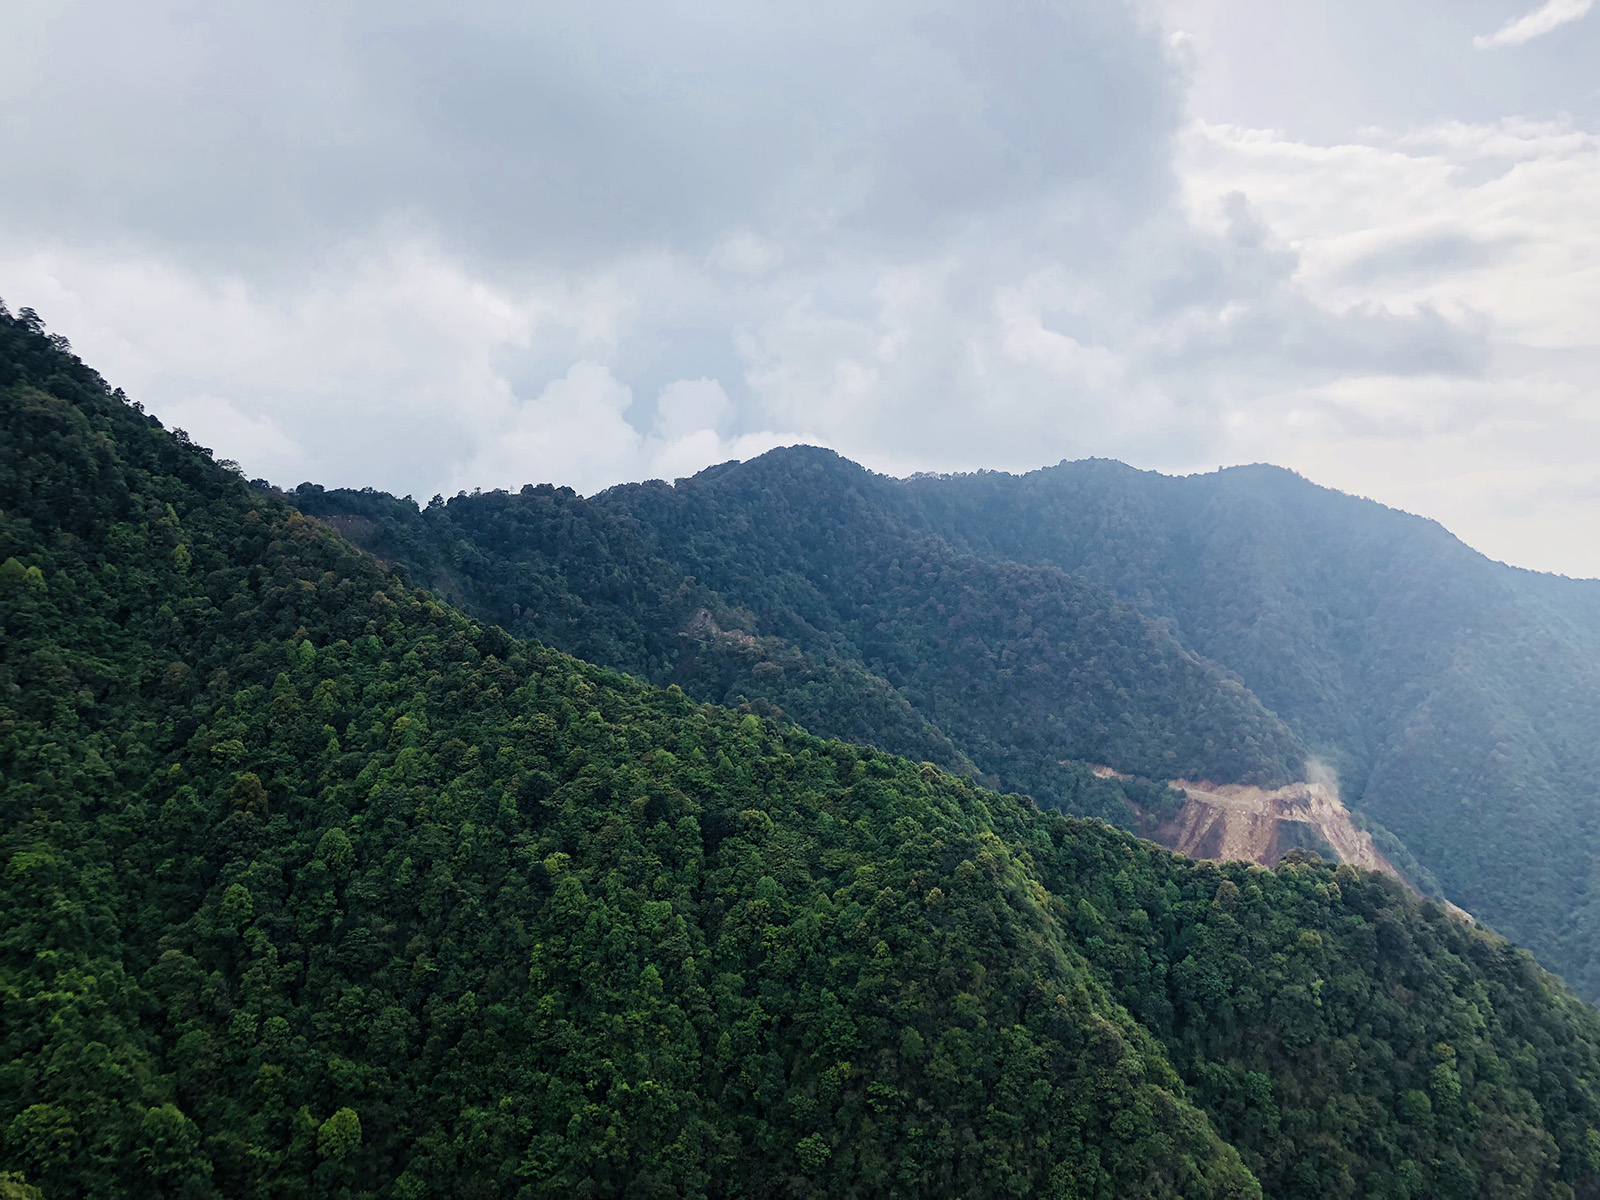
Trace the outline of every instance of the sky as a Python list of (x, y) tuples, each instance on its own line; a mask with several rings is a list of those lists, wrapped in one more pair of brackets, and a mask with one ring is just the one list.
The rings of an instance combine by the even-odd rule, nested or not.
[(1534, 569), (1600, 578), (1600, 16), (1591, 0), (879, 0), (788, 5), (702, 0), (207, 5), (188, 0), (42, 0), (9, 8), (0, 54), (0, 298), (31, 307), (113, 383), (253, 476), (428, 495), (550, 481), (590, 493), (624, 480), (676, 477), (792, 442), (823, 444), (882, 472), (1020, 470), (1093, 455), (1178, 474), (1261, 460), (1435, 519), (1492, 557)]

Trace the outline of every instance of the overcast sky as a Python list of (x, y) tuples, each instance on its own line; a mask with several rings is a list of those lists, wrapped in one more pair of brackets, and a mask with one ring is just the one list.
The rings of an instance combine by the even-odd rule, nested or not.
[(38, 313), (109, 379), (252, 475), (427, 495), (551, 480), (591, 492), (618, 481), (681, 474), (797, 440), (826, 444), (881, 471), (1025, 469), (1069, 458), (1107, 456), (1174, 473), (1263, 460), (1437, 519), (1491, 556), (1534, 568), (1600, 577), (1600, 15), (1582, 0), (1220, 0), (770, 4), (696, 0), (219, 5), (37, 2), (9, 7), (0, 52), (0, 298)]

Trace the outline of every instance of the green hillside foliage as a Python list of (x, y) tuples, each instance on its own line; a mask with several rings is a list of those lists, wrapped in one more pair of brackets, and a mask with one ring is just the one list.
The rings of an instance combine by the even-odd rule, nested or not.
[(8, 322), (0, 535), (4, 580), (5, 935), (1, 978), (6, 1164), (53, 1196), (534, 1195), (1004, 1194), (1250, 1196), (1253, 1180), (1195, 1109), (1152, 1039), (1118, 1008), (1050, 916), (1049, 898), (992, 832), (979, 794), (945, 774), (823, 743), (523, 645), (398, 584), (286, 505), (261, 499), (185, 441), (159, 431), (21, 322)]
[(617, 488), (590, 499), (547, 487), (458, 497), (423, 509), (377, 494), (301, 488), (296, 501), (483, 617), (577, 654), (720, 703), (765, 702), (813, 731), (872, 743), (1074, 811), (1140, 829), (1135, 810), (1160, 813), (1175, 797), (1092, 779), (1083, 762), (1103, 762), (1140, 777), (1276, 782), (1304, 772), (1303, 745), (1338, 774), (1345, 800), (1414, 883), (1447, 896), (1526, 945), (1588, 997), (1600, 996), (1600, 834), (1588, 808), (1600, 767), (1600, 583), (1536, 575), (1487, 561), (1433, 523), (1314, 486), (1288, 472), (1261, 466), (1177, 479), (1094, 460), (1019, 476), (995, 473), (889, 481), (819, 450), (794, 448), (678, 481)]
[(1177, 802), (1159, 786), (1096, 779), (1083, 764), (1099, 761), (1146, 780), (1186, 777), (1278, 784), (1293, 778), (1303, 766), (1300, 744), (1234, 677), (1181, 648), (1163, 626), (1060, 570), (981, 561), (920, 532), (894, 511), (895, 485), (824, 451), (798, 450), (706, 472), (675, 487), (657, 483), (616, 488), (590, 500), (548, 485), (437, 501), (424, 509), (377, 493), (298, 488), (293, 501), (481, 617), (574, 654), (717, 703), (764, 703), (816, 733), (864, 742), (1032, 795), (1045, 804), (1121, 822)]
[(1600, 994), (1600, 831), (1590, 813), (1600, 760), (1600, 583), (1533, 574), (1489, 561), (1429, 521), (1319, 487), (1278, 468), (1252, 467), (1175, 479), (1107, 462), (1082, 462), (1017, 477), (994, 473), (907, 482), (905, 492), (928, 527), (968, 553), (1069, 570), (1172, 624), (1184, 645), (1233, 669), (1318, 754), (1337, 768), (1346, 801), (1399, 838), (1452, 899), (1528, 946), (1590, 998)]
[(496, 1197), (505, 1196), (1591, 1197), (1600, 1195), (1600, 1019), (1520, 951), (1410, 898), (1388, 880), (1290, 857), (1278, 870), (1190, 863), (1112, 829), (984, 790), (963, 774), (812, 736), (752, 711), (715, 708), (516, 639), (415, 590), (129, 406), (24, 316), (0, 318), (0, 914), (0, 1190), (23, 1197)]

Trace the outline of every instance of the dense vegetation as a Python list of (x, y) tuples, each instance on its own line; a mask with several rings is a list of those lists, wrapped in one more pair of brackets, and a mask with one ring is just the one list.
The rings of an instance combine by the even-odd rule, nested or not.
[(1155, 809), (1174, 798), (1162, 789), (1094, 779), (1085, 760), (1151, 779), (1194, 777), (1274, 784), (1292, 779), (1303, 763), (1297, 740), (1228, 673), (1184, 650), (1163, 626), (1057, 569), (984, 562), (924, 535), (897, 517), (885, 497), (896, 485), (822, 451), (800, 450), (708, 472), (673, 487), (658, 483), (616, 488), (591, 501), (548, 486), (439, 501), (424, 509), (380, 494), (298, 488), (293, 500), (485, 619), (574, 654), (718, 703), (763, 703), (816, 733), (868, 743), (1033, 795), (1044, 803), (1127, 823), (1135, 818), (1124, 800)]
[(1066, 569), (1171, 622), (1183, 644), (1233, 669), (1316, 753), (1337, 766), (1347, 801), (1400, 838), (1452, 899), (1528, 946), (1588, 997), (1600, 996), (1600, 829), (1591, 815), (1600, 757), (1600, 584), (1511, 569), (1473, 552), (1435, 523), (1309, 484), (1286, 470), (1256, 466), (1177, 480), (1108, 462), (1083, 462), (1017, 477), (993, 474), (907, 482), (906, 501), (928, 528), (969, 553)]
[(0, 319), (0, 1070), (0, 1189), (51, 1196), (952, 1196), (1600, 1196), (1600, 1020), (1520, 951), (1407, 896), (1390, 880), (1290, 857), (1279, 870), (1190, 863), (1117, 831), (983, 790), (965, 775), (805, 734), (757, 712), (713, 708), (516, 639), (415, 590), (125, 403), (25, 313)]
[[(807, 727), (961, 769), (965, 757), (991, 785), (1028, 792), (1043, 802), (1134, 826), (1126, 798), (1145, 811), (1162, 807), (1159, 790), (1127, 796), (1087, 778), (1083, 758), (1157, 779), (1275, 780), (1302, 769), (1301, 744), (1338, 771), (1345, 799), (1412, 879), (1524, 942), (1588, 996), (1600, 996), (1600, 830), (1588, 812), (1600, 765), (1600, 583), (1535, 575), (1486, 561), (1436, 525), (1260, 466), (1179, 480), (1096, 460), (1033, 473), (884, 480), (825, 452), (799, 448), (707, 471), (687, 481), (617, 488), (588, 500), (547, 488), (460, 497), (422, 509), (378, 494), (300, 489), (298, 502), (483, 616), (572, 652), (718, 701), (767, 700)], [(1251, 692), (1240, 691), (1213, 664), (1237, 673)], [(718, 625), (740, 635), (693, 636)]]

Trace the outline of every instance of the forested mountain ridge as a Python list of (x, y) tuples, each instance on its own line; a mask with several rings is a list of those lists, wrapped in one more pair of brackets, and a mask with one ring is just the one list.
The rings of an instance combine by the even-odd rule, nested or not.
[(1522, 953), (1409, 897), (1387, 879), (1291, 858), (1279, 869), (1187, 862), (1125, 834), (983, 790), (961, 775), (802, 733), (754, 713), (707, 707), (511, 637), (402, 584), (331, 533), (143, 417), (25, 317), (0, 316), (0, 1063), (0, 1165), (55, 1196), (767, 1196), (1600, 1196), (1600, 1019)]
[[(1253, 467), (1178, 479), (1094, 459), (1031, 473), (885, 479), (820, 450), (796, 447), (678, 481), (618, 487), (588, 499), (546, 487), (459, 497), (422, 508), (377, 494), (303, 488), (295, 499), (309, 511), (348, 525), (353, 538), (484, 616), (578, 654), (720, 701), (767, 699), (803, 725), (959, 768), (964, 754), (990, 782), (1132, 827), (1123, 796), (1096, 790), (1077, 758), (1152, 778), (1276, 784), (1303, 777), (1306, 748), (1337, 770), (1343, 798), (1407, 874), (1523, 942), (1588, 996), (1600, 996), (1600, 829), (1592, 801), (1600, 771), (1600, 583), (1537, 575), (1488, 561), (1432, 522), (1318, 487), (1279, 468)], [(1136, 682), (1126, 706), (1148, 714), (1176, 656), (1116, 655), (1148, 635), (1186, 656), (1209, 689), (1171, 688), (1167, 722), (1120, 726), (1116, 697), (1094, 714), (1071, 711), (1088, 662), (1112, 667), (1101, 678)], [(917, 609), (874, 581), (906, 574), (906, 563), (960, 564), (962, 604), (994, 619), (975, 639), (947, 618), (950, 598), (912, 571)], [(682, 630), (697, 606), (716, 613), (716, 624), (776, 639), (766, 652), (747, 640), (698, 657)], [(1087, 636), (1059, 636), (1061, 625), (1031, 619), (1028, 598), (1054, 589), (1062, 612), (1119, 614)], [(1070, 738), (1029, 724), (1062, 709)], [(1206, 727), (1168, 758), (1199, 713)], [(1134, 802), (1162, 810), (1160, 792), (1143, 792)], [(830, 669), (876, 688), (835, 684)], [(896, 652), (939, 664), (919, 671)], [(806, 665), (774, 670), (786, 652)], [(1035, 652), (1042, 631), (1056, 656)]]
[(1153, 1037), (1133, 1022), (1065, 936), (1021, 844), (1001, 842), (981, 795), (957, 780), (714, 709), (518, 642), (402, 586), (285, 504), (263, 499), (197, 448), (156, 428), (40, 335), (34, 323), (0, 318), (0, 559), (5, 842), (0, 988), (7, 1160), (53, 1196), (630, 1195), (904, 1194), (908, 1193), (1253, 1196), (1256, 1181), (1193, 1107)]
[(815, 733), (861, 741), (958, 770), (976, 770), (986, 782), (1080, 812), (1130, 823), (1125, 792), (1148, 810), (1173, 802), (1161, 789), (1095, 779), (1084, 763), (1098, 761), (1145, 780), (1189, 777), (1276, 785), (1299, 777), (1304, 753), (1295, 737), (1227, 672), (1182, 648), (1162, 624), (1053, 567), (984, 562), (916, 529), (895, 506), (898, 485), (827, 452), (802, 448), (705, 472), (687, 481), (622, 486), (589, 500), (549, 486), (455, 498), (424, 509), (375, 493), (297, 489), (293, 502), (481, 616), (567, 651), (716, 702), (768, 702)]
[(1310, 484), (1287, 470), (1259, 466), (1175, 479), (1105, 461), (1088, 461), (1017, 476), (990, 474), (907, 481), (908, 499), (931, 531), (982, 557), (1058, 566), (1168, 620), (1185, 646), (1231, 667), (1321, 757), (1337, 768), (1345, 802), (1399, 836), (1453, 900), (1530, 947), (1588, 996), (1600, 995), (1600, 831), (1594, 799), (1600, 775), (1600, 581), (1567, 579), (1507, 567), (1471, 550), (1436, 523)]

